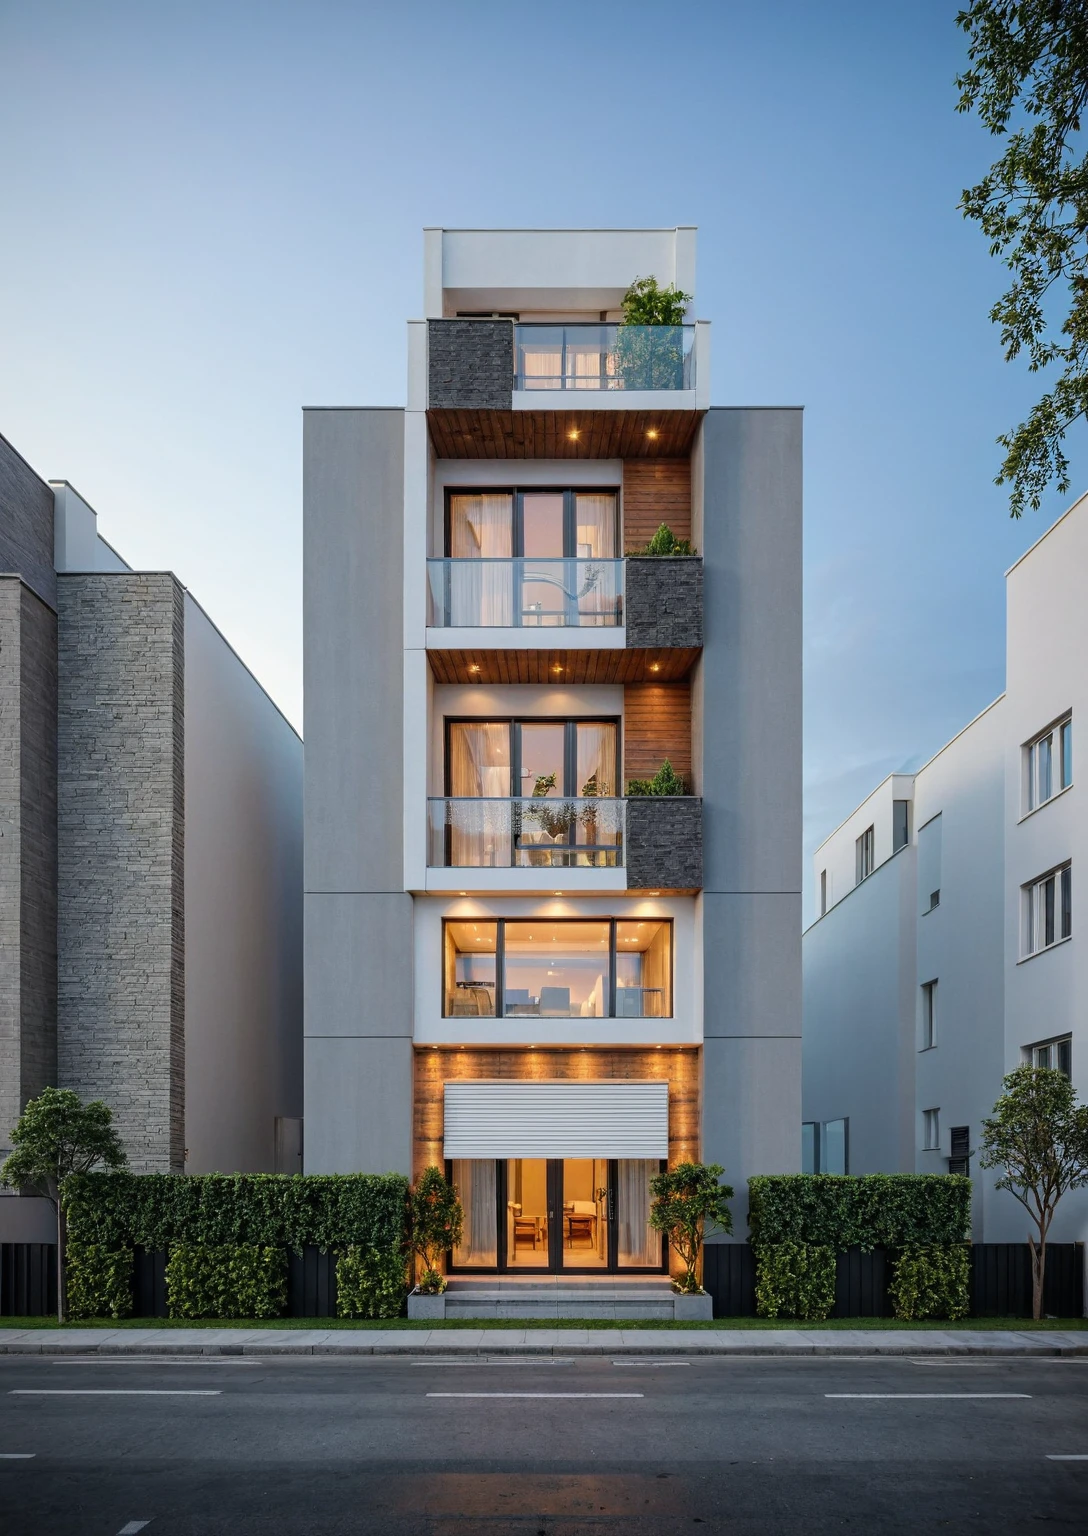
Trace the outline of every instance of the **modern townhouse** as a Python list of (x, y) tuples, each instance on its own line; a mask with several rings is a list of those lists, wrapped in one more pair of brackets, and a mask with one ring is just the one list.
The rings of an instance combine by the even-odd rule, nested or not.
[[(623, 327), (622, 296), (639, 275), (694, 293), (695, 230), (658, 230), (426, 230), (424, 318), (409, 322), (407, 408), (307, 410), (304, 421), (305, 765), (305, 1164), (307, 1172), (448, 1169), (466, 1207), (465, 1233), (452, 1268), (472, 1272), (664, 1272), (662, 1240), (648, 1229), (649, 1179), (669, 1160), (720, 1161), (738, 1190), (742, 1235), (746, 1176), (800, 1166), (800, 813), (801, 411), (710, 407), (710, 326)], [(662, 522), (694, 546), (693, 556), (651, 557), (640, 553)], [(682, 796), (632, 794), (668, 761), (685, 782)]]
[[(1088, 565), (1088, 503), (1080, 499), (1007, 573), (1006, 691), (916, 773), (890, 775), (817, 850), (812, 861), (817, 917), (804, 935), (804, 1102), (806, 1167), (834, 1171), (968, 1172), (975, 1180), (974, 1230), (978, 1241), (1023, 1241), (1025, 1213), (977, 1164), (982, 1122), (1001, 1091), (1002, 1076), (1022, 1062), (1057, 1067), (1088, 1097), (1088, 1035), (1083, 1017), (1088, 975), (1074, 928), (1073, 870), (1088, 866), (1088, 824), (1074, 782), (1074, 721), (1088, 712), (1082, 590)], [(1053, 1236), (1065, 1240), (1088, 1238), (1088, 1195), (1068, 1195), (1060, 1207)]]
[[(44, 480), (0, 438), (0, 1158), (26, 1101), (51, 1084), (109, 1103), (134, 1170), (144, 1172), (301, 1170), (302, 746), (300, 739), (191, 594), (170, 572), (135, 572), (98, 533), (96, 514), (68, 482)], [(0, 1201), (2, 1228), (32, 1218), (31, 1201)]]

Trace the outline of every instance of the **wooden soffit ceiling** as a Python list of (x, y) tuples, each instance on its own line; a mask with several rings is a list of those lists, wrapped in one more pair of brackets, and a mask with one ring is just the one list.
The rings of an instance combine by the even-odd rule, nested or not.
[(428, 650), (428, 657), (435, 680), (443, 684), (487, 683), (492, 684), (593, 684), (679, 681), (687, 677), (699, 654), (698, 648), (567, 650)]
[(431, 409), (427, 413), (433, 446), (439, 458), (528, 459), (572, 459), (684, 457), (689, 453), (701, 412), (694, 411), (556, 410), (518, 411)]

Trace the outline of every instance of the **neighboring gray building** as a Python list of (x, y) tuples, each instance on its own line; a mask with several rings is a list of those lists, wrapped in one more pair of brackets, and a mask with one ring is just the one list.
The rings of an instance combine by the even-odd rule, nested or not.
[(98, 534), (96, 515), (67, 482), (46, 483), (0, 438), (0, 831), (0, 1156), (25, 1102), (50, 1083), (108, 1102), (136, 1171), (298, 1171), (301, 1147), (301, 741), (197, 603), (171, 573), (134, 572)]
[[(741, 1234), (748, 1174), (795, 1171), (800, 1163), (801, 411), (710, 407), (708, 325), (632, 331), (617, 325), (624, 290), (641, 274), (694, 291), (695, 230), (426, 231), (425, 319), (409, 323), (408, 408), (307, 410), (304, 425), (306, 1171), (451, 1169), (469, 1217), (455, 1264), (468, 1269), (662, 1269), (661, 1246), (646, 1233), (647, 1181), (664, 1158), (719, 1160), (737, 1189)], [(651, 778), (668, 757), (689, 793), (667, 801), (624, 794), (630, 780)], [(694, 542), (694, 558), (637, 558), (662, 521)]]
[[(812, 863), (818, 917), (804, 934), (804, 1109), (806, 1162), (831, 1172), (969, 1172), (975, 1181), (974, 1231), (977, 1241), (1023, 1241), (1028, 1218), (1012, 1197), (994, 1190), (995, 1173), (980, 1170), (981, 1124), (1000, 1095), (1003, 1075), (1022, 1063), (1059, 1067), (1088, 1100), (1088, 1031), (1085, 1026), (1088, 962), (1074, 904), (1075, 871), (1088, 865), (1088, 817), (1080, 817), (1073, 754), (1075, 723), (1087, 713), (1083, 587), (1088, 565), (1088, 497), (1082, 497), (1007, 573), (1006, 691), (916, 773), (890, 775), (817, 849)], [(1064, 1197), (1052, 1233), (1060, 1241), (1088, 1238), (1088, 1191)]]

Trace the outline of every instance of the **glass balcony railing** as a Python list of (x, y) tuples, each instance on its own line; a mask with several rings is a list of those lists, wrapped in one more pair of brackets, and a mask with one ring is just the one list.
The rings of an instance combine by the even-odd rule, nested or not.
[(508, 559), (428, 559), (428, 626), (434, 628), (554, 627), (613, 627), (623, 625), (624, 560), (620, 559), (539, 559), (523, 557)]
[(480, 799), (446, 797), (428, 800), (429, 830), (428, 866), (434, 868), (603, 868), (622, 867), (626, 801), (619, 798), (576, 798)]
[(524, 391), (670, 391), (695, 389), (694, 326), (627, 326), (616, 324), (579, 324), (571, 325), (519, 324), (515, 326), (515, 390)]

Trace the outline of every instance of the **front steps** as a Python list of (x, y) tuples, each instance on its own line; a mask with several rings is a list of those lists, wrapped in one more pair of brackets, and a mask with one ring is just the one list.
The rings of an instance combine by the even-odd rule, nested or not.
[(442, 1320), (501, 1319), (512, 1322), (529, 1319), (570, 1319), (632, 1321), (660, 1321), (711, 1316), (709, 1296), (697, 1298), (676, 1297), (668, 1277), (564, 1276), (515, 1277), (511, 1276), (482, 1276), (478, 1278), (451, 1277), (446, 1292), (436, 1297), (409, 1295), (409, 1317)]

